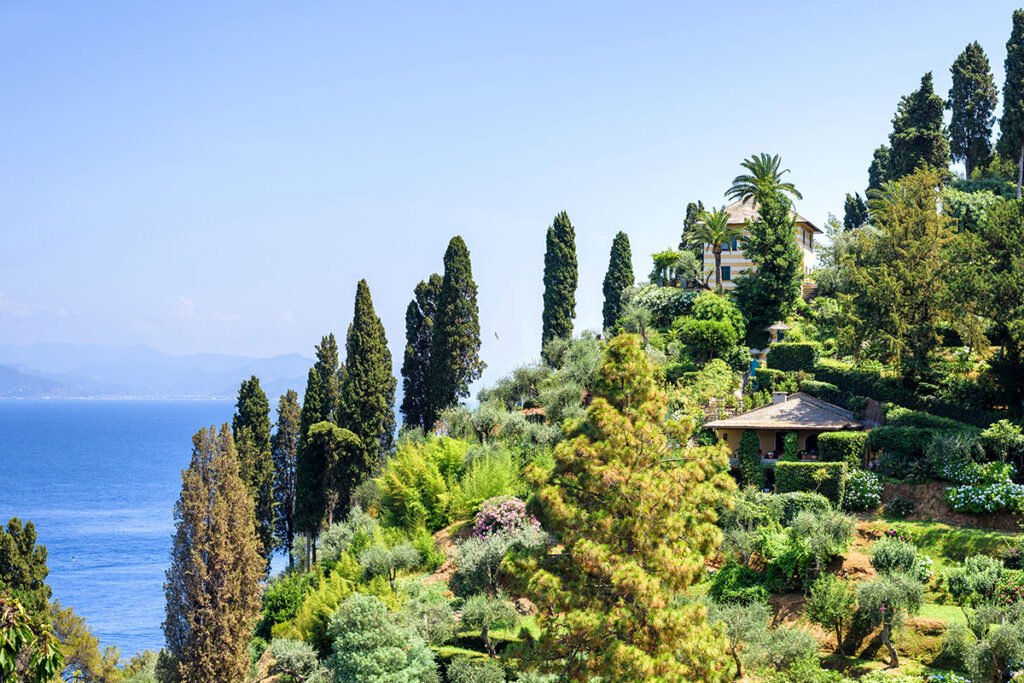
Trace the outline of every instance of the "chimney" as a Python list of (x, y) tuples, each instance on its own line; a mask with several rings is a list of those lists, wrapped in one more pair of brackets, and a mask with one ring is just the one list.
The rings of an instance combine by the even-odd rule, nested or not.
[(786, 392), (772, 392), (772, 403), (775, 404), (783, 403), (787, 400), (788, 396)]

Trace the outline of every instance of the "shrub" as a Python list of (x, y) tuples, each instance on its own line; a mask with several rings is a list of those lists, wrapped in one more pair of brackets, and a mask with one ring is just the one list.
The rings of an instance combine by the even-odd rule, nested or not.
[(728, 323), (735, 331), (738, 340), (745, 333), (746, 325), (742, 312), (732, 300), (726, 297), (710, 291), (702, 291), (694, 300), (690, 314), (696, 320), (721, 321)]
[(768, 505), (772, 511), (772, 515), (779, 520), (781, 524), (788, 526), (802, 512), (807, 511), (817, 514), (823, 514), (832, 509), (829, 499), (820, 493), (795, 491), (787, 493), (781, 493), (771, 497)]
[(354, 581), (337, 573), (333, 573), (329, 576), (321, 579), (316, 589), (307, 594), (293, 621), (280, 624), (272, 629), (272, 633), (275, 638), (281, 637), (302, 640), (312, 645), (323, 655), (329, 652), (330, 640), (328, 633), (328, 626), (331, 616), (342, 601), (354, 591)]
[(484, 501), (501, 496), (514, 496), (524, 492), (519, 460), (508, 447), (492, 447), (480, 449), (471, 459), (459, 484), (453, 488), (453, 509), (459, 519), (475, 513)]
[(497, 593), (499, 585), (499, 569), (502, 561), (508, 552), (516, 548), (527, 549), (536, 548), (546, 544), (546, 535), (539, 527), (525, 526), (517, 530), (495, 533), (484, 538), (472, 537), (458, 544), (455, 560), (455, 570), (451, 582), (452, 589), (457, 595), (464, 596), (485, 592), (493, 595)]
[(721, 320), (700, 320), (692, 318), (683, 318), (678, 327), (680, 339), (691, 351), (695, 356), (703, 358), (722, 357), (738, 344), (740, 337), (730, 322)]
[(739, 444), (739, 459), (743, 482), (747, 486), (753, 486), (760, 490), (766, 485), (764, 466), (760, 452), (760, 441), (755, 431), (745, 430)]
[(359, 508), (353, 508), (345, 520), (332, 525), (319, 536), (318, 560), (328, 566), (334, 564), (342, 553), (349, 553), (356, 556), (373, 543), (379, 531), (380, 525), (378, 521)]
[(796, 380), (785, 372), (777, 369), (763, 367), (759, 367), (754, 376), (757, 390), (762, 391), (774, 392), (779, 391), (790, 392), (795, 391), (798, 387)]
[(770, 367), (785, 371), (796, 371), (813, 372), (818, 352), (817, 345), (813, 343), (801, 342), (780, 342), (771, 345), (768, 352), (767, 361)]
[(474, 595), (466, 600), (461, 611), (462, 626), (466, 629), (481, 631), (481, 639), (491, 657), (497, 656), (494, 644), (490, 637), (491, 629), (500, 628), (511, 628), (515, 626), (518, 620), (518, 614), (512, 604), (500, 593), (493, 597), (482, 594)]
[(284, 676), (289, 680), (301, 681), (305, 683), (329, 683), (330, 678), (328, 672), (320, 663), (315, 650), (309, 645), (301, 641), (285, 639), (274, 639), (269, 646), (275, 663), (268, 672), (271, 675)]
[(411, 629), (398, 626), (390, 620), (385, 606), (377, 597), (356, 593), (342, 602), (330, 621), (329, 633), (333, 652), (326, 663), (337, 681), (365, 681), (369, 682), (400, 681), (437, 682), (438, 678), (433, 654), (424, 641)]
[(980, 466), (974, 461), (984, 456), (978, 438), (964, 432), (939, 432), (934, 435), (927, 447), (926, 454), (929, 466), (938, 478), (955, 483), (964, 484), (971, 484), (979, 482), (982, 475)]
[[(451, 522), (449, 482), (455, 473), (450, 471), (454, 465), (451, 461), (453, 453), (464, 452), (467, 447), (464, 443), (445, 437), (420, 442), (406, 441), (400, 444), (394, 456), (388, 460), (377, 482), (382, 496), (381, 502), (385, 524), (412, 531), (422, 526), (436, 531)], [(442, 473), (442, 466), (449, 470), (448, 481)]]
[(697, 296), (697, 292), (673, 287), (659, 287), (652, 285), (648, 285), (631, 290), (626, 297), (629, 303), (645, 309), (651, 313), (651, 321), (654, 326), (660, 328), (666, 328), (677, 318), (690, 313), (694, 302)]
[(1003, 573), (996, 585), (995, 589), (994, 598), (996, 603), (1003, 606), (1008, 606), (1020, 603), (1024, 603), (1024, 571), (1015, 570), (1011, 570)]
[(294, 572), (285, 574), (271, 581), (264, 591), (262, 600), (263, 604), (260, 620), (255, 630), (255, 635), (266, 640), (271, 638), (273, 626), (292, 619), (295, 617), (314, 581), (315, 575), (307, 573)]
[(1024, 510), (1024, 485), (1005, 481), (998, 483), (959, 486), (947, 488), (945, 492), (946, 502), (953, 511), (977, 514), (1001, 512), (1005, 511), (1016, 512)]
[(843, 508), (849, 511), (856, 511), (875, 510), (881, 505), (882, 484), (876, 474), (860, 468), (851, 470), (847, 477), (843, 502)]
[(1004, 461), (1009, 460), (1020, 462), (1024, 462), (1024, 433), (1019, 425), (1003, 419), (988, 426), (979, 436), (986, 455), (991, 459)]
[(923, 460), (926, 449), (934, 433), (927, 429), (912, 427), (881, 426), (869, 431), (868, 443), (871, 449), (884, 451), (880, 463), (883, 474), (897, 478), (906, 478), (912, 471), (912, 467)]
[(891, 538), (882, 538), (873, 543), (870, 560), (872, 565), (879, 574), (915, 574), (918, 563), (918, 550), (913, 544)]
[(843, 647), (843, 636), (849, 627), (856, 610), (856, 599), (853, 586), (832, 574), (822, 574), (812, 584), (806, 604), (806, 616), (813, 622), (833, 631), (837, 639), (836, 653), (842, 652)]
[(452, 658), (447, 668), (446, 676), (449, 683), (505, 683), (504, 669), (499, 662), (491, 660), (472, 659), (464, 656)]
[(484, 501), (474, 519), (473, 536), (483, 538), (502, 531), (516, 531), (525, 526), (539, 527), (539, 522), (527, 512), (525, 502), (517, 498), (509, 496), (501, 496)]
[(861, 431), (841, 431), (820, 434), (818, 438), (818, 448), (820, 460), (828, 462), (846, 462), (851, 469), (860, 467), (863, 463), (868, 441), (868, 433)]
[(837, 404), (841, 404), (840, 392), (837, 386), (831, 383), (813, 380), (803, 380), (799, 382), (799, 391), (829, 402)]
[(395, 580), (399, 571), (414, 569), (422, 560), (419, 552), (411, 542), (404, 542), (390, 547), (376, 545), (366, 549), (360, 556), (359, 561), (368, 577), (383, 576), (387, 578), (393, 592), (395, 588)]
[(719, 570), (712, 575), (710, 583), (709, 595), (718, 603), (748, 605), (754, 603), (762, 603), (767, 600), (768, 592), (764, 584), (762, 575), (753, 569), (744, 566), (730, 558)]
[(972, 426), (954, 419), (931, 414), (923, 411), (913, 410), (897, 405), (891, 405), (886, 408), (885, 415), (885, 424), (890, 426), (903, 427), (913, 427), (939, 431), (944, 430), (961, 431), (965, 430), (976, 431)]
[(401, 606), (392, 617), (397, 625), (414, 629), (428, 644), (438, 646), (447, 643), (454, 637), (456, 621), (451, 599), (445, 595), (448, 586), (441, 582), (425, 585), (416, 578), (408, 578), (397, 583)]
[(776, 490), (780, 493), (799, 491), (820, 493), (835, 505), (840, 505), (844, 497), (846, 473), (847, 467), (846, 463), (783, 462), (779, 462), (776, 466)]
[(913, 500), (901, 497), (896, 497), (885, 504), (884, 511), (886, 515), (897, 518), (905, 518), (915, 513), (916, 508), (916, 504)]
[(984, 555), (975, 555), (966, 558), (962, 566), (950, 570), (946, 577), (946, 584), (949, 592), (958, 605), (965, 606), (971, 606), (990, 602), (995, 596), (999, 582), (1005, 572), (1003, 564), (1000, 560)]
[(783, 452), (780, 460), (787, 462), (795, 462), (799, 460), (798, 435), (794, 432), (789, 432), (784, 435), (783, 444)]

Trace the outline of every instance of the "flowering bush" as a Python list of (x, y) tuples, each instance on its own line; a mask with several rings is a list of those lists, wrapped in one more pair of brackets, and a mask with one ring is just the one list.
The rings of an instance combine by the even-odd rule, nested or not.
[(848, 511), (871, 510), (877, 509), (881, 503), (882, 484), (876, 474), (863, 469), (855, 469), (847, 476), (846, 487), (842, 506)]
[(885, 537), (909, 544), (916, 544), (916, 539), (912, 530), (900, 525), (896, 525), (884, 532)]
[(1006, 511), (1016, 512), (1024, 509), (1024, 485), (1017, 484), (1007, 481), (999, 483), (960, 486), (947, 488), (945, 494), (947, 503), (953, 511), (979, 514)]
[(996, 586), (996, 590), (995, 597), (998, 604), (1005, 606), (1009, 606), (1016, 603), (1024, 602), (1024, 572), (1020, 571), (1007, 571), (1002, 576)]
[(925, 679), (925, 683), (970, 683), (970, 679), (951, 672), (945, 673), (936, 673), (928, 674)]
[(483, 502), (474, 519), (473, 535), (478, 538), (485, 538), (502, 531), (515, 531), (528, 527), (539, 528), (539, 522), (527, 512), (525, 502), (517, 498), (509, 496), (499, 496)]

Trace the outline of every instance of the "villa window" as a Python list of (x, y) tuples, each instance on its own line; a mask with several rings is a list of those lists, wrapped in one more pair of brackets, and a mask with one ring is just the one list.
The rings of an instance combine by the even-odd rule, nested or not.
[(721, 268), (722, 280), (725, 281), (731, 281), (731, 266), (722, 266)]

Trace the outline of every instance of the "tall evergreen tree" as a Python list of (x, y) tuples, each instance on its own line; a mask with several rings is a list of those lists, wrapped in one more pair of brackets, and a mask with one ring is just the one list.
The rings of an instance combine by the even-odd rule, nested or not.
[(326, 499), (323, 487), (326, 465), (316, 451), (307, 448), (309, 432), (313, 425), (325, 421), (323, 393), (321, 374), (315, 366), (309, 370), (300, 417), (300, 437), (296, 458), (296, 493), (294, 519), (295, 532), (304, 534), (306, 541), (305, 549), (307, 567), (312, 563), (315, 548), (314, 541), (319, 530)]
[(702, 200), (696, 202), (689, 202), (686, 207), (685, 217), (683, 223), (683, 228), (678, 249), (682, 250), (690, 248), (694, 250), (695, 255), (699, 258), (703, 257), (702, 249), (692, 247), (692, 240), (689, 239), (689, 234), (700, 220), (705, 210)]
[(275, 531), (277, 538), (288, 554), (289, 566), (293, 566), (292, 552), (295, 534), (295, 513), (297, 456), (301, 434), (301, 410), (296, 392), (290, 389), (279, 399), (276, 430), (272, 438), (272, 454), (274, 467)]
[(1018, 9), (1013, 12), (1011, 35), (1006, 45), (1007, 53), (1004, 64), (1005, 68), (1005, 79), (1003, 89), (1003, 112), (1000, 121), (1000, 136), (998, 147), (999, 154), (1008, 159), (1017, 159), (1018, 167), (1017, 199), (1021, 198), (1024, 179), (1024, 10)]
[(22, 606), (33, 621), (44, 623), (48, 621), (49, 603), (52, 594), (51, 587), (45, 582), (49, 571), (47, 564), (47, 550), (45, 546), (36, 544), (37, 536), (34, 524), (30, 521), (23, 523), (18, 517), (13, 517), (7, 522), (6, 530), (0, 526), (0, 595), (6, 595), (15, 600)]
[(340, 405), (341, 385), (341, 372), (338, 348), (334, 333), (323, 336), (319, 345), (315, 347), (316, 361), (314, 366), (320, 376), (320, 386), (322, 406), (321, 411), (322, 419), (337, 422), (337, 413)]
[(893, 123), (893, 130), (890, 136), (890, 166), (888, 176), (889, 180), (895, 180), (914, 172), (919, 167), (930, 167), (944, 173), (948, 172), (950, 160), (949, 142), (943, 122), (944, 103), (941, 97), (935, 93), (932, 73), (928, 72), (922, 77), (920, 87), (909, 95), (901, 98)]
[(396, 382), (392, 369), (392, 360), (383, 324), (375, 312), (369, 288), (364, 279), (357, 283), (353, 320), (347, 332), (345, 369), (342, 375), (341, 400), (338, 423), (359, 437), (363, 450), (360, 473), (364, 476), (383, 463), (388, 454), (393, 450), (395, 425), (394, 407)]
[(405, 426), (419, 428), (425, 432), (433, 428), (430, 388), (431, 357), (436, 313), (443, 277), (433, 273), (426, 281), (422, 281), (416, 286), (413, 300), (409, 303), (406, 313), (406, 344), (402, 368), (403, 386), (403, 398), (401, 409)]
[[(322, 421), (311, 426), (304, 443), (304, 449), (311, 460), (322, 464), (320, 481), (314, 482), (318, 490), (322, 492), (320, 506), (314, 513), (314, 525), (317, 529), (333, 524), (337, 515), (347, 514), (351, 504), (351, 493), (365, 477), (364, 450), (359, 439), (355, 434), (328, 421)], [(311, 559), (315, 562), (315, 554)]]
[(604, 279), (603, 286), (604, 301), (603, 310), (603, 325), (605, 330), (611, 330), (620, 317), (622, 310), (622, 294), (624, 290), (634, 284), (634, 276), (630, 244), (628, 236), (625, 232), (619, 231), (614, 238), (611, 249), (609, 266)]
[(991, 135), (998, 95), (988, 58), (979, 43), (975, 41), (967, 45), (951, 66), (952, 82), (948, 104), (952, 114), (949, 130), (951, 155), (954, 160), (964, 161), (966, 174), (969, 178), (974, 169), (986, 166), (992, 155)]
[(880, 189), (883, 184), (889, 180), (890, 158), (890, 148), (886, 145), (881, 145), (874, 150), (872, 160), (868, 172), (868, 192)]
[(556, 215), (546, 234), (546, 248), (544, 264), (544, 277), (542, 352), (549, 342), (555, 339), (569, 339), (572, 334), (578, 276), (574, 229), (566, 212), (563, 211)]
[(275, 547), (274, 465), (271, 450), (271, 427), (269, 413), (269, 402), (256, 375), (241, 383), (232, 424), (232, 432), (239, 461), (240, 475), (255, 503), (257, 531), (263, 553), (268, 563)]
[(869, 211), (867, 203), (859, 193), (851, 194), (847, 193), (845, 197), (843, 225), (844, 230), (850, 230), (858, 228), (866, 224), (869, 219)]
[(469, 252), (462, 238), (457, 236), (450, 241), (444, 257), (444, 273), (438, 300), (431, 357), (431, 412), (429, 424), (433, 424), (437, 412), (456, 404), (460, 398), (469, 396), (469, 384), (479, 378), (486, 365), (478, 356), (481, 344), (477, 298), (477, 287), (473, 279)]
[(165, 575), (166, 617), (163, 627), (168, 648), (177, 660), (181, 679), (186, 683), (217, 681), (240, 683), (246, 680), (249, 667), (248, 645), (260, 606), (260, 583), (265, 566), (255, 528), (254, 505), (239, 474), (239, 466), (231, 431), (225, 423), (218, 432), (213, 428), (200, 430), (193, 439), (194, 448), (190, 465), (182, 474), (182, 491), (174, 511), (176, 525), (171, 564)]

